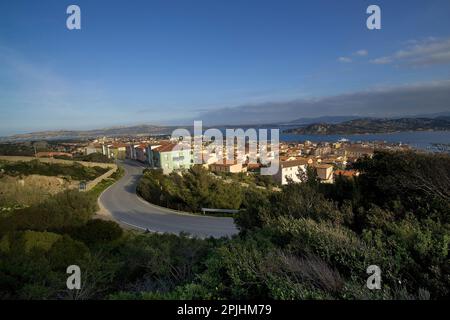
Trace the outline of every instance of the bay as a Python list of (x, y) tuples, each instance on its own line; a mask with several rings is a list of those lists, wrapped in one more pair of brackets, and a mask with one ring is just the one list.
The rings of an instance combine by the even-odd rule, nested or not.
[(413, 132), (401, 132), (381, 134), (366, 134), (344, 135), (301, 135), (280, 133), (280, 141), (289, 142), (305, 141), (318, 142), (335, 142), (345, 138), (351, 142), (382, 142), (407, 144), (415, 148), (425, 150), (433, 150), (436, 144), (450, 144), (450, 131), (415, 131)]

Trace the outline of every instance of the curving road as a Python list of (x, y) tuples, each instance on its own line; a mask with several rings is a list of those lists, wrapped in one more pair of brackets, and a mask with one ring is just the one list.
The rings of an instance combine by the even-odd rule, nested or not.
[(121, 163), (125, 170), (125, 174), (120, 180), (103, 192), (99, 198), (99, 202), (102, 207), (108, 211), (115, 220), (136, 229), (146, 230), (147, 229), (152, 232), (171, 233), (177, 234), (184, 232), (202, 238), (211, 236), (217, 238), (225, 236), (230, 236), (238, 232), (232, 218), (201, 216), (176, 211), (151, 204), (142, 199), (136, 195), (136, 187), (145, 167), (139, 163), (131, 160), (127, 160)]

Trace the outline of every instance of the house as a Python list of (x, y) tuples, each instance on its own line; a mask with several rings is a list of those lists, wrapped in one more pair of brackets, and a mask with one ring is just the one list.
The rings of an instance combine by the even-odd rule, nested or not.
[(217, 173), (235, 173), (246, 172), (248, 168), (244, 167), (243, 167), (242, 163), (232, 160), (226, 160), (222, 162), (223, 163), (217, 162), (209, 165), (210, 172), (211, 171)]
[(273, 176), (274, 180), (282, 185), (286, 185), (291, 181), (295, 183), (302, 182), (299, 176), (300, 171), (306, 172), (307, 161), (303, 160), (295, 160), (293, 161), (281, 161), (279, 164), (279, 169), (277, 173)]
[(370, 147), (360, 146), (346, 146), (348, 147), (341, 148), (337, 150), (336, 149), (336, 154), (340, 156), (343, 156), (349, 158), (353, 158), (355, 159), (360, 158), (366, 156), (372, 157), (374, 152), (374, 148)]
[(102, 147), (102, 154), (106, 156), (111, 159), (122, 159), (122, 160), (126, 158), (126, 149), (127, 145), (123, 144), (116, 143), (112, 144), (108, 144), (110, 145), (103, 144)]
[(296, 160), (301, 160), (305, 162), (309, 165), (310, 165), (314, 164), (315, 160), (314, 158), (310, 157), (297, 157)]
[(294, 156), (288, 156), (284, 155), (286, 156), (280, 156), (280, 161), (282, 162), (286, 162), (296, 160), (296, 157)]
[(121, 160), (125, 159), (126, 155), (126, 146), (128, 145), (121, 143), (114, 143), (112, 146), (112, 147), (111, 151), (114, 159), (121, 159)]
[(318, 179), (323, 183), (333, 183), (334, 181), (334, 174), (333, 165), (327, 164), (317, 164), (313, 166), (316, 170)]
[(109, 146), (105, 144), (102, 144), (102, 154), (108, 157), (109, 159), (110, 157), (110, 153)]
[(147, 156), (147, 147), (148, 146), (140, 144), (142, 145), (139, 145), (134, 148), (135, 154), (135, 159), (143, 163), (148, 163)]
[(134, 149), (140, 145), (129, 144), (131, 145), (127, 145), (126, 150), (126, 157), (127, 159), (136, 160), (136, 149)]
[(330, 146), (319, 146), (321, 147), (317, 147), (313, 152), (314, 155), (317, 156), (325, 156), (331, 154), (332, 150)]
[(260, 171), (262, 166), (261, 163), (248, 163), (247, 166), (247, 171), (250, 172), (258, 172)]
[(158, 168), (163, 170), (164, 174), (168, 174), (176, 170), (181, 170), (190, 168), (193, 164), (192, 155), (192, 151), (189, 145), (183, 146), (179, 146), (179, 144), (173, 143), (167, 143), (154, 147), (150, 146), (147, 148), (148, 158), (148, 162), (151, 168)]
[(102, 153), (102, 146), (98, 144), (89, 144), (83, 150), (85, 155), (88, 155), (96, 153)]
[(336, 166), (334, 167), (345, 168), (347, 162), (344, 157), (335, 155), (331, 155), (327, 157), (323, 159), (322, 158), (321, 164), (328, 164)]

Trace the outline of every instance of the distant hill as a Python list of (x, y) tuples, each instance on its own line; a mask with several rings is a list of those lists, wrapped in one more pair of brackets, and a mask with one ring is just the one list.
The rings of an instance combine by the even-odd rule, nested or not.
[(302, 125), (318, 123), (323, 123), (332, 124), (339, 123), (356, 119), (362, 118), (363, 117), (355, 116), (321, 116), (323, 117), (307, 118), (299, 118), (288, 122), (284, 122), (281, 124), (286, 125)]
[(102, 129), (88, 130), (83, 131), (81, 130), (68, 130), (46, 131), (14, 135), (0, 138), (0, 141), (12, 141), (47, 140), (79, 139), (84, 139), (105, 136), (124, 136), (131, 135), (129, 136), (148, 135), (158, 135), (169, 134), (173, 131), (174, 127), (166, 126), (144, 125), (137, 125), (139, 126), (119, 127), (114, 127)]
[(443, 131), (450, 130), (450, 117), (446, 116), (433, 118), (408, 118), (386, 119), (370, 118), (356, 119), (339, 123), (332, 124), (330, 123), (316, 123), (297, 128), (284, 130), (285, 133), (294, 134), (323, 135), (344, 134), (364, 134), (385, 133), (389, 133), (407, 131)]
[[(222, 126), (218, 128), (256, 128), (279, 127), (288, 127), (282, 132), (296, 134), (341, 134), (382, 133), (404, 131), (443, 130), (450, 130), (450, 116), (439, 116), (435, 118), (431, 116), (425, 117), (406, 117), (394, 119), (368, 118), (360, 118), (356, 116), (327, 116), (315, 118), (301, 118), (285, 123), (252, 125)], [(168, 126), (146, 125), (138, 125), (134, 126), (125, 126), (88, 130), (60, 130), (36, 132), (15, 135), (4, 137), (0, 137), (0, 142), (13, 142), (47, 140), (80, 140), (105, 136), (138, 136), (161, 135), (170, 135), (175, 128), (183, 128), (192, 131), (192, 126)], [(202, 128), (206, 130), (208, 126)]]

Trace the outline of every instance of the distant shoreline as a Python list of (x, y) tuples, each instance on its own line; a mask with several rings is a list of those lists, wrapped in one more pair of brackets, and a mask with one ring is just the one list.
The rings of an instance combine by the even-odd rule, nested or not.
[(387, 134), (385, 135), (392, 134), (407, 133), (428, 132), (446, 132), (450, 131), (450, 127), (449, 129), (441, 129), (437, 130), (433, 129), (421, 130), (401, 130), (385, 132), (381, 131), (373, 132), (367, 132), (361, 133), (347, 132), (325, 133), (310, 133), (306, 134), (302, 133), (291, 132), (290, 133), (291, 129), (283, 130), (282, 132), (283, 134), (296, 135), (316, 135), (320, 136), (341, 135), (374, 135)]
[(284, 133), (293, 134), (309, 134), (324, 135), (328, 134), (339, 135), (358, 134), (362, 135), (375, 134), (382, 134), (406, 132), (410, 131), (415, 132), (450, 131), (450, 117), (438, 117), (436, 118), (408, 118), (386, 119), (382, 119), (362, 118), (334, 124), (326, 123), (316, 123), (305, 126), (285, 130)]
[(422, 150), (435, 150), (437, 145), (449, 144), (450, 139), (450, 130), (436, 130), (432, 131), (429, 130), (425, 131), (406, 131), (375, 134), (339, 134), (319, 135), (307, 134), (309, 135), (293, 134), (280, 134), (280, 141), (287, 142), (296, 142), (309, 141), (318, 143), (319, 142), (336, 142), (342, 139), (346, 139), (351, 142), (375, 142), (398, 143), (410, 145), (411, 147)]

